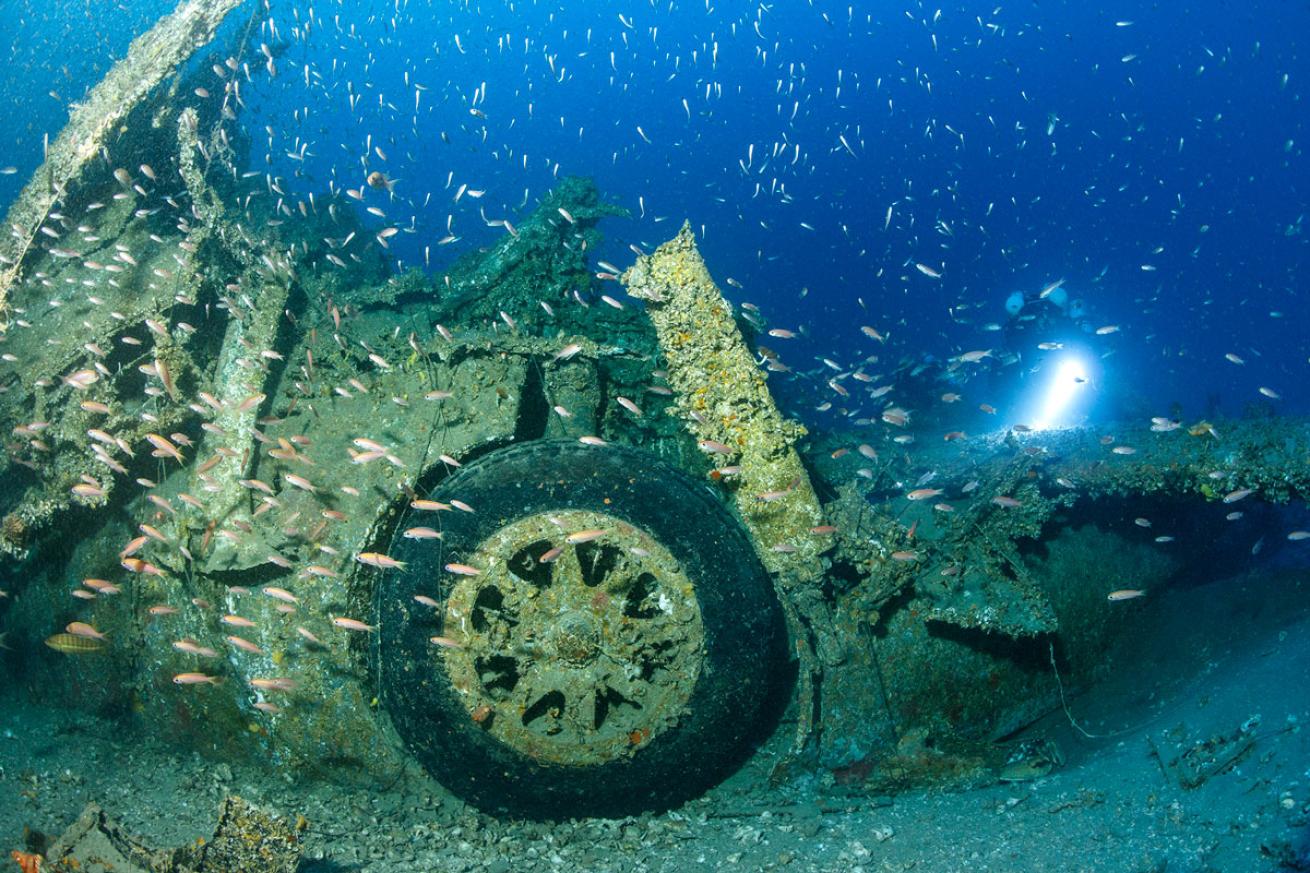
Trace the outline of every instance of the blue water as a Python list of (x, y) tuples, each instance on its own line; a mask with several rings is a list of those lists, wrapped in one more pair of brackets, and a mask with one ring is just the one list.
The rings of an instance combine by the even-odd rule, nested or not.
[[(717, 279), (732, 299), (760, 305), (771, 326), (803, 331), (798, 339), (765, 341), (796, 371), (821, 369), (824, 356), (849, 369), (876, 352), (875, 374), (899, 361), (944, 360), (968, 350), (1011, 349), (1019, 359), (1006, 367), (989, 358), (964, 385), (963, 422), (984, 402), (999, 409), (996, 424), (1022, 422), (1060, 355), (1035, 349), (1042, 339), (1076, 345), (1093, 379), (1084, 409), (1091, 421), (1177, 414), (1186, 421), (1266, 407), (1285, 413), (1310, 409), (1307, 291), (1307, 45), (1310, 5), (1260, 1), (1247, 4), (974, 4), (951, 6), (813, 3), (446, 3), (271, 3), (272, 21), (254, 39), (282, 49), (271, 79), (255, 45), (245, 55), (253, 70), (240, 123), (254, 134), (253, 169), (280, 177), (287, 202), (336, 199), (343, 208), (383, 207), (391, 224), (415, 230), (392, 238), (390, 254), (407, 266), (425, 263), (436, 277), (456, 256), (505, 233), (482, 220), (522, 216), (560, 175), (588, 175), (633, 217), (609, 221), (603, 258), (624, 267), (633, 259), (629, 243), (649, 250), (690, 219)], [(18, 170), (0, 178), (0, 202), (8, 202), (40, 159), (41, 134), (58, 132), (65, 110), (166, 4), (23, 3), (0, 26), (12, 62), (3, 73), (8, 110), (22, 120), (0, 135), (0, 163)], [(1085, 323), (1015, 336), (985, 327), (1004, 324), (1007, 294), (1036, 292), (1062, 277), (1070, 298), (1086, 301)], [(372, 191), (363, 205), (340, 194), (370, 169), (396, 180), (394, 201)], [(857, 330), (870, 324), (892, 339), (880, 347)], [(452, 200), (461, 184), (486, 195)], [(249, 3), (224, 32), (243, 26)], [(438, 247), (448, 228), (459, 241)]]

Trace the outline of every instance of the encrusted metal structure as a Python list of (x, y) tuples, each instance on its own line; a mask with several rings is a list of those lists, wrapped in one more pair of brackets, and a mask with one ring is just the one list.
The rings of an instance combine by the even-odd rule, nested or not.
[[(73, 118), (9, 216), (20, 232), (6, 245), (0, 304), (6, 315), (0, 408), (10, 426), (0, 478), (7, 644), (24, 652), (32, 693), (129, 713), (211, 755), (246, 755), (335, 771), (399, 766), (405, 753), (384, 713), (376, 632), (390, 578), (386, 552), (406, 537), (437, 539), (455, 507), (421, 502), (462, 467), (507, 447), (556, 440), (638, 448), (707, 485), (688, 492), (718, 523), (744, 528), (785, 615), (798, 683), (794, 764), (842, 769), (923, 746), (925, 739), (986, 744), (1055, 706), (1054, 663), (1072, 686), (1092, 681), (1119, 628), (1105, 598), (1116, 588), (1155, 589), (1172, 579), (1185, 557), (1106, 511), (1143, 502), (1198, 512), (1239, 501), (1281, 504), (1310, 493), (1310, 442), (1304, 422), (1278, 419), (995, 435), (896, 451), (888, 431), (810, 433), (780, 411), (735, 310), (716, 287), (688, 227), (622, 274), (628, 306), (586, 306), (601, 293), (587, 259), (601, 245), (600, 220), (621, 214), (585, 179), (565, 179), (493, 246), (466, 256), (440, 277), (392, 271), (351, 210), (305, 206), (295, 225), (234, 211), (245, 147), (236, 124), (240, 86), (216, 62), (219, 98), (193, 100), (190, 80), (169, 77), (240, 3), (191, 0), (139, 41)], [(601, 506), (507, 517), (462, 558), (473, 570), (441, 587), (439, 649), (421, 664), (444, 666), (478, 735), (568, 766), (626, 761), (697, 721), (698, 686), (713, 636), (687, 568), (697, 564)], [(112, 641), (90, 657), (39, 647), (73, 619), (94, 624)], [(940, 500), (909, 499), (906, 485), (929, 473)], [(201, 671), (220, 682), (179, 689), (176, 677)], [(246, 32), (220, 57), (240, 57)]]

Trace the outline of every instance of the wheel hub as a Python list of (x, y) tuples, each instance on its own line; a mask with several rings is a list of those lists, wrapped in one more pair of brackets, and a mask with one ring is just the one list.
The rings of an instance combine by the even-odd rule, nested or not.
[(691, 581), (667, 549), (647, 533), (603, 512), (567, 510), (531, 515), (504, 526), (482, 542), (467, 562), (480, 572), (452, 576), (442, 632), (459, 644), (437, 654), (474, 721), (501, 741), (537, 759), (561, 764), (594, 765), (631, 753), (679, 721), (700, 673), (704, 639), (702, 619)]
[(549, 631), (546, 637), (545, 654), (569, 666), (584, 667), (594, 660), (599, 653), (600, 641), (600, 630), (596, 623), (586, 616), (575, 614), (571, 614), (561, 619), (559, 626)]

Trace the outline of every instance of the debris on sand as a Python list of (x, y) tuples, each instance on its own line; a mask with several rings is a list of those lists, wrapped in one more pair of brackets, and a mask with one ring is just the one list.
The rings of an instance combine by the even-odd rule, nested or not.
[(139, 839), (128, 834), (96, 804), (89, 804), (78, 818), (50, 848), (46, 855), (47, 864), (53, 869), (74, 869), (88, 873), (262, 873), (293, 873), (299, 863), (301, 849), (298, 829), (282, 819), (235, 796), (228, 796), (220, 805), (219, 820), (212, 838), (176, 849), (158, 850), (148, 847)]

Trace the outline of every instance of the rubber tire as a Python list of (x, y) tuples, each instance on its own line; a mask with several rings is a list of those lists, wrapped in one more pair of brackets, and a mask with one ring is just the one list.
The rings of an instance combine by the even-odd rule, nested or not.
[[(555, 819), (580, 815), (615, 817), (668, 808), (699, 794), (739, 766), (771, 714), (777, 716), (787, 639), (774, 589), (745, 532), (711, 489), (647, 454), (630, 448), (588, 446), (575, 442), (540, 441), (499, 450), (461, 468), (435, 488), (432, 499), (466, 501), (476, 512), (441, 512), (444, 540), (395, 539), (391, 554), (408, 563), (405, 570), (384, 573), (378, 593), (378, 653), (382, 703), (409, 750), (435, 779), (464, 799), (491, 813)], [(416, 605), (414, 594), (435, 592), (446, 562), (466, 562), (478, 545), (500, 528), (525, 516), (564, 508), (607, 512), (647, 531), (669, 550), (691, 579), (702, 616), (705, 640), (701, 670), (681, 720), (627, 757), (589, 766), (566, 766), (535, 760), (500, 742), (474, 723), (443, 670), (423, 669), (434, 662), (430, 638), (443, 611)], [(422, 519), (401, 520), (398, 530), (411, 524), (431, 524), (431, 512)]]

